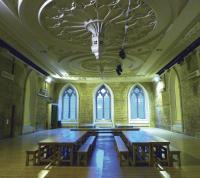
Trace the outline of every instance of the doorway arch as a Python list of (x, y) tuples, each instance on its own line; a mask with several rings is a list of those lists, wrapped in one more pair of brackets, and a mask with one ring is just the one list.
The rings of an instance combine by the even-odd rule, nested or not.
[(170, 99), (170, 111), (171, 123), (171, 129), (172, 131), (183, 132), (183, 126), (182, 111), (181, 96), (180, 85), (180, 81), (176, 70), (174, 69), (172, 69), (170, 73), (169, 83)]
[(34, 132), (36, 128), (35, 124), (36, 120), (36, 114), (37, 94), (37, 76), (34, 71), (32, 71), (28, 74), (25, 85), (24, 101), (24, 105), (23, 122), (23, 131), (21, 132), (25, 133)]

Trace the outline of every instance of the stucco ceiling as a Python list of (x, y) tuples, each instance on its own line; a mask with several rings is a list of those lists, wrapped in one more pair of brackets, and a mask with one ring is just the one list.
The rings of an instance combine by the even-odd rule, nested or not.
[[(132, 0), (130, 7), (127, 0), (44, 0), (0, 0), (0, 37), (28, 57), (34, 62), (55, 77), (76, 80), (74, 79), (87, 80), (100, 80), (104, 79), (113, 80), (141, 80), (143, 81), (150, 80), (155, 73), (195, 39), (199, 36), (200, 0)], [(103, 42), (101, 59), (97, 60), (91, 51), (91, 34), (86, 29), (84, 25), (87, 21), (99, 19), (105, 24), (102, 34)], [(127, 36), (124, 44), (127, 59), (121, 60), (118, 54), (124, 39), (125, 27), (128, 24)], [(115, 69), (118, 64), (122, 64), (123, 72), (121, 76), (117, 76)], [(127, 8), (131, 9), (130, 13), (126, 17)]]

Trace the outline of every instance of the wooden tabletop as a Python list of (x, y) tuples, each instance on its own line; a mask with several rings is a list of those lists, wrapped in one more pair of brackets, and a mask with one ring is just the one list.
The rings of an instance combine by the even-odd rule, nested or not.
[(132, 124), (122, 124), (116, 123), (115, 126), (117, 128), (133, 128), (136, 127)]
[(144, 131), (140, 130), (136, 131), (122, 131), (123, 135), (125, 136), (129, 143), (134, 144), (141, 144), (145, 143), (143, 144), (157, 143), (161, 143), (170, 144), (170, 142), (169, 141), (164, 139), (160, 137), (154, 136)]
[(38, 142), (39, 145), (48, 144), (74, 144), (80, 140), (87, 132), (85, 131), (71, 131), (69, 132), (64, 135), (50, 136), (47, 138)]
[(135, 127), (131, 127), (133, 128), (72, 128), (71, 131), (83, 131), (94, 132), (105, 131), (116, 132), (120, 132), (124, 130), (131, 130), (131, 131), (135, 130), (139, 130), (141, 128)]

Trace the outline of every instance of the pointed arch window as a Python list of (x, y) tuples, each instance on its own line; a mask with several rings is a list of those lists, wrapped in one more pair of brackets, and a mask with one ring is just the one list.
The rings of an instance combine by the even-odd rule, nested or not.
[(95, 99), (96, 103), (96, 120), (111, 120), (111, 95), (109, 91), (106, 87), (105, 85), (102, 85), (96, 93)]
[(139, 86), (138, 85), (136, 86), (131, 90), (130, 97), (130, 102), (131, 116), (131, 120), (140, 119), (146, 119), (146, 109), (145, 104), (146, 106), (145, 95), (143, 89)]
[(62, 100), (62, 120), (69, 121), (76, 121), (77, 119), (77, 94), (74, 88), (70, 86), (64, 90)]

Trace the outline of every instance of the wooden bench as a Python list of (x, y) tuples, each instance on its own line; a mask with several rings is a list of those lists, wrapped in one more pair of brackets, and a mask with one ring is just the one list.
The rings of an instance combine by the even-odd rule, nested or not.
[(26, 151), (26, 166), (29, 166), (29, 162), (32, 161), (33, 165), (36, 165), (37, 163), (39, 150), (38, 147), (35, 147), (31, 149)]
[(122, 161), (123, 163), (124, 161), (128, 163), (129, 153), (128, 149), (123, 141), (120, 136), (114, 136), (115, 141), (115, 145), (117, 150), (120, 161), (120, 165), (122, 165)]
[(78, 152), (78, 165), (80, 165), (81, 161), (83, 161), (85, 166), (86, 165), (88, 164), (88, 160), (90, 155), (92, 152), (94, 148), (96, 137), (97, 136), (89, 136), (87, 139), (82, 145), (79, 149)]
[(170, 146), (170, 165), (173, 166), (173, 163), (176, 162), (178, 163), (179, 167), (181, 167), (181, 160), (180, 155), (181, 151), (174, 147)]
[(47, 164), (52, 163), (50, 164), (55, 165), (57, 162), (59, 157), (59, 161), (60, 160), (62, 156), (58, 156), (60, 155), (58, 147), (52, 144), (52, 145), (45, 146), (45, 145), (39, 147), (38, 160), (38, 164), (42, 165), (43, 164)]
[(91, 146), (91, 151), (93, 151), (95, 146), (96, 140), (96, 136), (89, 136), (87, 142), (88, 140), (88, 142)]
[[(172, 146), (169, 146), (169, 166), (173, 166), (173, 163), (176, 162), (177, 162), (180, 168), (181, 165), (180, 152), (181, 151), (176, 148)], [(166, 151), (167, 151), (166, 147), (162, 147), (161, 150), (164, 156), (165, 154), (166, 156)]]

